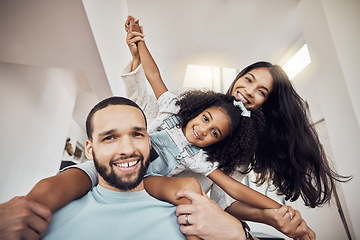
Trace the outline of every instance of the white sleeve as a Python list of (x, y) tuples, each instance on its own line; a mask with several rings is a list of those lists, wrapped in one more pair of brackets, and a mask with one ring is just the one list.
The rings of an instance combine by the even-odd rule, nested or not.
[(156, 118), (158, 112), (158, 108), (156, 103), (157, 101), (155, 96), (153, 92), (149, 89), (147, 80), (145, 76), (144, 71), (141, 64), (131, 73), (131, 62), (121, 71), (121, 77), (125, 86), (126, 96), (138, 104), (144, 112), (147, 118), (148, 122), (150, 122)]
[(88, 175), (91, 180), (92, 184), (92, 187), (96, 186), (98, 183), (98, 173), (96, 169), (93, 161), (87, 161), (87, 162), (79, 164), (72, 165), (65, 168), (60, 171), (61, 172), (71, 168), (77, 168), (83, 171)]
[(187, 168), (194, 172), (204, 174), (202, 175), (207, 176), (216, 169), (218, 168), (218, 162), (213, 162), (207, 161), (208, 156), (206, 152), (201, 149), (198, 154), (194, 155), (192, 158), (191, 164)]

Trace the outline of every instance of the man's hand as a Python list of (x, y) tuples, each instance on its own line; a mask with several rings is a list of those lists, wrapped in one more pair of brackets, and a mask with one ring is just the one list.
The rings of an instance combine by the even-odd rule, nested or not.
[(50, 222), (52, 217), (50, 209), (38, 203), (28, 200), (23, 197), (15, 197), (6, 203), (0, 204), (0, 239), (4, 240), (17, 239), (24, 239), (28, 240), (39, 239), (43, 237)]
[(208, 198), (206, 194), (201, 195), (189, 190), (180, 190), (176, 195), (177, 198), (184, 197), (191, 200), (193, 204), (187, 205), (180, 205), (177, 207), (176, 214), (178, 217), (178, 221), (181, 225), (180, 230), (186, 235), (195, 235), (205, 240), (220, 239), (225, 240), (229, 240), (233, 239), (242, 240), (246, 239), (242, 224), (235, 218), (221, 209), (216, 202)]

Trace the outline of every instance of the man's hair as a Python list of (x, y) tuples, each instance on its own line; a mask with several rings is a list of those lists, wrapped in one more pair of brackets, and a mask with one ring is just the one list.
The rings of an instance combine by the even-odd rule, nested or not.
[(89, 113), (86, 120), (86, 130), (87, 136), (89, 140), (92, 140), (93, 127), (92, 122), (93, 116), (97, 111), (107, 107), (107, 106), (112, 105), (125, 105), (134, 107), (140, 110), (142, 113), (144, 117), (145, 121), (145, 125), (147, 125), (146, 118), (146, 117), (143, 111), (136, 103), (129, 99), (123, 97), (119, 97), (117, 96), (115, 97), (110, 97), (103, 100), (93, 107), (91, 111)]

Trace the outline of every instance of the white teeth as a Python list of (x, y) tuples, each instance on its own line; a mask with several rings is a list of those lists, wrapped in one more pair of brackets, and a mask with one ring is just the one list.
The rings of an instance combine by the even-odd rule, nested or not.
[(242, 94), (239, 92), (237, 93), (239, 94), (237, 94), (240, 99), (240, 101), (244, 102), (242, 103), (247, 103), (248, 105), (249, 101), (248, 100), (244, 98)]
[(115, 165), (122, 168), (126, 168), (131, 167), (135, 165), (137, 165), (135, 164), (139, 161), (131, 161), (133, 162), (119, 163)]
[(195, 130), (194, 128), (193, 131), (195, 135), (199, 140), (200, 138), (196, 131)]

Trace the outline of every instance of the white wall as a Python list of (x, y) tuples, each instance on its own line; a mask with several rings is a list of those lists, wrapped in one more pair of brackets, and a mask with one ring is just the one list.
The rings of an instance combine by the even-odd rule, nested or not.
[[(323, 117), (325, 121), (322, 127), (322, 132), (328, 140), (328, 146), (331, 150), (330, 155), (338, 172), (345, 175), (353, 175), (353, 179), (348, 183), (339, 185), (339, 196), (353, 239), (360, 239), (360, 222), (359, 211), (360, 194), (357, 190), (360, 183), (360, 179), (357, 174), (360, 169), (359, 157), (360, 153), (360, 129), (359, 125), (360, 101), (358, 94), (360, 87), (358, 79), (360, 72), (359, 66), (360, 58), (359, 50), (360, 32), (358, 26), (360, 22), (360, 2), (356, 0), (339, 1), (335, 0), (301, 0), (298, 9), (303, 29), (305, 39), (308, 45), (312, 62), (306, 71), (306, 82), (298, 82), (297, 89), (308, 101), (313, 111), (317, 117)], [(346, 235), (339, 238), (340, 231), (344, 229), (342, 224), (336, 224), (337, 219), (332, 219), (331, 215), (327, 215), (326, 207), (318, 211), (314, 210), (309, 217), (309, 221), (313, 223), (319, 239), (347, 239)]]
[(6, 201), (16, 195), (24, 195), (32, 188), (35, 183), (41, 179), (55, 174), (59, 168), (70, 121), (71, 119), (76, 98), (77, 89), (72, 72), (60, 69), (37, 67), (7, 63), (0, 63), (0, 107), (1, 111), (0, 126), (1, 137), (0, 140), (1, 156), (0, 181), (0, 202)]
[[(87, 17), (103, 64), (113, 95), (121, 96), (125, 96), (124, 87), (119, 75), (122, 68), (132, 59), (127, 46), (125, 43), (126, 33), (123, 27), (128, 14), (127, 7), (127, 0), (109, 0), (105, 1), (101, 0), (82, 0)], [(118, 29), (120, 25), (122, 29)]]

